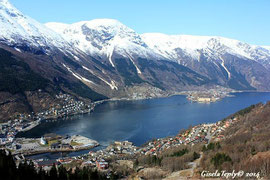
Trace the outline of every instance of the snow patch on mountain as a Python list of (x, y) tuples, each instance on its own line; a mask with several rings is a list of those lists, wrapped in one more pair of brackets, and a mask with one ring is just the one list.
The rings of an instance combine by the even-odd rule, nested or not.
[(68, 41), (76, 47), (86, 53), (91, 55), (95, 55), (103, 57), (107, 57), (111, 65), (115, 67), (113, 60), (113, 54), (117, 53), (123, 56), (127, 57), (126, 51), (131, 56), (135, 55), (141, 57), (148, 58), (150, 57), (159, 59), (164, 58), (159, 55), (153, 52), (145, 43), (142, 39), (140, 35), (133, 30), (116, 20), (112, 19), (98, 19), (90, 21), (84, 21), (72, 24), (53, 23), (49, 23), (45, 24), (45, 25), (61, 35)]
[(127, 53), (128, 56), (131, 61), (135, 67), (138, 74), (142, 74), (142, 72), (141, 71), (135, 63), (132, 57)]
[(224, 60), (221, 56), (220, 58), (222, 61), (221, 66), (222, 64), (222, 66), (225, 70), (227, 72), (228, 78), (229, 80), (231, 77), (231, 73), (230, 72), (225, 65)]
[(248, 59), (255, 60), (269, 59), (270, 55), (269, 49), (260, 46), (250, 45), (237, 40), (226, 38), (214, 36), (202, 36), (180, 35), (169, 35), (157, 33), (146, 33), (141, 36), (145, 43), (154, 51), (170, 59), (179, 60), (179, 55), (178, 50), (181, 49), (183, 54), (190, 56), (194, 59), (199, 59), (200, 53), (202, 52), (207, 53), (209, 57), (213, 57), (217, 58), (221, 55), (228, 53), (244, 58)]
[(75, 77), (81, 81), (84, 82), (92, 84), (96, 84), (95, 83), (88, 79), (80, 75), (79, 74), (72, 71), (71, 68), (70, 68), (66, 65), (62, 63), (63, 66)]
[(134, 61), (135, 57), (139, 57), (148, 59), (169, 60), (184, 64), (183, 59), (191, 61), (192, 60), (200, 61), (202, 54), (209, 59), (215, 59), (219, 62), (221, 55), (230, 54), (249, 60), (254, 60), (259, 62), (264, 65), (270, 65), (270, 51), (268, 47), (250, 45), (237, 40), (215, 36), (204, 36), (182, 35), (169, 35), (158, 33), (148, 33), (140, 35), (133, 30), (116, 20), (110, 19), (97, 19), (90, 21), (84, 21), (72, 24), (52, 23), (47, 23), (46, 26), (59, 33), (69, 42), (79, 49), (88, 54), (93, 56), (106, 57), (111, 66), (115, 67), (113, 56), (116, 53), (130, 59), (136, 68), (138, 73), (141, 72)]
[(254, 60), (262, 64), (266, 67), (270, 68), (270, 46), (259, 46), (247, 44), (237, 40), (214, 36), (169, 35), (158, 33), (148, 33), (140, 35), (130, 28), (118, 21), (113, 19), (97, 19), (89, 21), (84, 21), (72, 24), (56, 23), (56, 22), (43, 25), (29, 17), (24, 15), (6, 0), (0, 0), (0, 41), (17, 48), (21, 45), (37, 47), (42, 47), (48, 55), (51, 48), (57, 48), (68, 56), (72, 55), (76, 61), (80, 60), (78, 53), (84, 53), (95, 57), (106, 58), (113, 68), (115, 65), (115, 58), (121, 56), (129, 59), (133, 63), (139, 75), (141, 72), (136, 62), (137, 57), (155, 60), (171, 60), (186, 65), (193, 60), (200, 61), (202, 53), (209, 60), (215, 60), (220, 63), (220, 57), (226, 54), (231, 54), (249, 60)]
[(118, 90), (118, 88), (113, 80), (111, 80), (111, 83), (110, 83), (101, 77), (96, 75), (93, 71), (88, 68), (84, 66), (82, 66), (83, 68), (84, 69), (88, 71), (92, 74), (94, 75), (108, 85), (109, 85), (112, 90), (115, 90), (113, 89)]

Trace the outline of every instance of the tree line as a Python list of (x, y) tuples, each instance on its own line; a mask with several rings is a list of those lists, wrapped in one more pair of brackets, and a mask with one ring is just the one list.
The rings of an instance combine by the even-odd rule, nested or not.
[[(106, 175), (101, 173), (96, 170), (86, 167), (85, 167), (81, 169), (77, 167), (75, 170), (69, 169), (71, 170), (67, 170), (65, 167), (61, 166), (57, 167), (54, 164), (52, 167), (49, 171), (45, 171), (41, 168), (37, 170), (34, 165), (33, 162), (25, 161), (21, 163), (17, 167), (12, 155), (4, 150), (0, 150), (0, 179), (7, 180), (30, 180), (34, 179), (45, 180), (90, 180), (107, 179)], [(116, 179), (118, 178), (112, 175), (110, 178), (112, 179)]]

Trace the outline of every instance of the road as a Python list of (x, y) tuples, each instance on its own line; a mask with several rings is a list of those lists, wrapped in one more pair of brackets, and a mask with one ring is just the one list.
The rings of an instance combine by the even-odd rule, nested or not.
[(213, 128), (209, 127), (208, 130), (207, 134), (205, 138), (209, 140), (208, 141), (207, 146), (209, 144), (213, 136), (213, 133), (211, 136), (211, 129)]

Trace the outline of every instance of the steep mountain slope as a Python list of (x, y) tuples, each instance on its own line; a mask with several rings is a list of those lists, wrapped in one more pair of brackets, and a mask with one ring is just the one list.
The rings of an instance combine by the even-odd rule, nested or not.
[[(91, 22), (81, 22), (67, 29), (67, 36), (60, 35), (34, 20), (24, 15), (10, 4), (7, 0), (0, 0), (0, 62), (1, 66), (0, 83), (0, 120), (6, 120), (17, 113), (38, 111), (50, 108), (53, 104), (57, 103), (54, 96), (61, 91), (70, 94), (88, 101), (94, 101), (110, 97), (127, 97), (140, 98), (161, 96), (173, 91), (178, 91), (197, 88), (206, 88), (210, 83), (209, 79), (183, 66), (176, 63), (164, 60), (164, 58), (154, 52), (142, 41), (140, 36), (132, 30), (120, 23), (114, 20), (98, 20)], [(66, 25), (61, 24), (60, 29), (66, 29)], [(41, 103), (32, 104), (38, 101)]]
[[(2, 44), (12, 47), (17, 51), (23, 53), (32, 53), (38, 55), (50, 56), (53, 60), (51, 65), (57, 65), (57, 67), (68, 74), (63, 76), (70, 76), (85, 84), (92, 89), (108, 96), (125, 95), (125, 85), (130, 86), (143, 83), (152, 86), (156, 86), (159, 82), (158, 75), (152, 72), (144, 74), (140, 69), (138, 62), (138, 56), (142, 59), (161, 60), (163, 57), (155, 53), (147, 47), (139, 35), (129, 28), (115, 20), (95, 20), (87, 22), (82, 22), (69, 26), (62, 24), (52, 24), (53, 28), (57, 26), (59, 30), (63, 30), (64, 38), (60, 35), (32, 19), (24, 15), (10, 4), (7, 0), (3, 0), (0, 5), (1, 29), (3, 32), (0, 37)], [(186, 68), (181, 68), (176, 70), (179, 74), (175, 75), (169, 75), (168, 83), (176, 83), (183, 81), (178, 79), (182, 73), (186, 72)], [(184, 89), (183, 83), (179, 83), (177, 88), (163, 82), (164, 86), (158, 86), (165, 89)], [(183, 80), (185, 84), (198, 85), (205, 80), (199, 80), (198, 84), (195, 79), (194, 83)], [(44, 75), (52, 80), (56, 78), (44, 69)], [(188, 70), (186, 77), (201, 76)], [(169, 62), (161, 61), (156, 65), (173, 66)], [(169, 69), (163, 69), (169, 74), (172, 74)], [(160, 73), (160, 70), (156, 69), (156, 71)]]
[(0, 3), (0, 42), (3, 42), (11, 46), (17, 47), (26, 50), (30, 48), (35, 48), (40, 51), (35, 53), (47, 53), (55, 48), (59, 48), (64, 49), (72, 47), (58, 34), (36, 21), (29, 17), (24, 15), (14, 7), (6, 0), (1, 0)]
[[(203, 170), (213, 172), (217, 169), (221, 169), (229, 172), (234, 170), (235, 172), (242, 171), (246, 173), (254, 173), (257, 180), (258, 179), (263, 177), (266, 179), (270, 179), (270, 169), (269, 165), (270, 159), (270, 151), (269, 140), (270, 134), (269, 130), (270, 114), (270, 101), (265, 104), (261, 104), (253, 105), (234, 114), (226, 119), (237, 118), (237, 123), (225, 130), (224, 134), (224, 138), (218, 142), (218, 147), (215, 147), (214, 141), (213, 143), (214, 145), (212, 149), (206, 149), (203, 155), (199, 169), (200, 173)], [(228, 162), (217, 156), (221, 154), (225, 155), (230, 158)], [(255, 179), (254, 176), (250, 179)]]
[[(48, 109), (51, 105), (56, 103), (55, 95), (61, 91), (72, 94), (80, 98), (86, 98), (93, 100), (104, 99), (106, 97), (94, 91), (86, 85), (79, 79), (72, 75), (63, 65), (70, 66), (75, 66), (79, 64), (72, 60), (75, 57), (83, 59), (84, 54), (74, 48), (58, 34), (34, 20), (24, 15), (10, 4), (7, 0), (0, 0), (0, 7), (0, 81), (0, 121), (5, 121), (16, 114), (25, 112), (29, 113), (33, 111), (37, 112), (43, 109)], [(34, 104), (31, 102), (40, 102)]]
[[(158, 52), (165, 56), (165, 55), (172, 60), (184, 65), (206, 76), (220, 84), (236, 89), (244, 90), (256, 88), (259, 90), (267, 90), (269, 89), (260, 78), (265, 77), (267, 81), (269, 81), (267, 77), (269, 74), (269, 53), (266, 49), (249, 45), (235, 40), (219, 37), (215, 37), (185, 36), (187, 35), (179, 36), (170, 36), (159, 34), (144, 34), (143, 38), (148, 45)], [(249, 64), (249, 68), (253, 67), (252, 71), (248, 71), (245, 64)], [(263, 72), (259, 77), (257, 72)], [(264, 50), (256, 51), (260, 48)]]
[(76, 23), (71, 25), (58, 23), (47, 23), (46, 26), (57, 32), (73, 45), (87, 54), (95, 57), (99, 57), (106, 63), (115, 69), (115, 60), (118, 55), (134, 65), (138, 74), (142, 73), (138, 62), (138, 58), (146, 59), (155, 61), (162, 60), (175, 62), (189, 68), (202, 75), (207, 77), (213, 82), (220, 85), (240, 90), (270, 90), (268, 83), (270, 80), (269, 76), (270, 60), (270, 51), (265, 47), (250, 45), (236, 40), (220, 37), (179, 35), (171, 36), (163, 34), (151, 33), (139, 35), (133, 30), (127, 27), (121, 23), (115, 20), (105, 19), (96, 19), (98, 20), (87, 21)]
[(11, 109), (7, 102), (17, 103), (21, 102), (22, 109), (38, 110), (38, 107), (32, 107), (28, 100), (29, 92), (46, 92), (46, 99), (53, 99), (54, 94), (60, 91), (72, 94), (80, 98), (86, 98), (93, 101), (110, 97), (152, 97), (185, 90), (201, 90), (218, 85), (241, 90), (270, 90), (269, 47), (254, 46), (234, 40), (220, 37), (178, 36), (170, 36), (162, 34), (145, 34), (141, 35), (116, 20), (106, 19), (100, 19), (72, 24), (50, 23), (43, 25), (23, 14), (15, 8), (6, 0), (0, 0), (0, 30), (1, 82), (0, 91), (3, 95), (0, 104), (6, 110)]
[[(142, 34), (142, 38), (148, 46), (156, 52), (166, 57), (171, 60), (188, 67), (216, 81), (216, 82), (229, 87), (242, 90), (255, 88), (259, 90), (270, 90), (266, 82), (269, 82), (269, 75), (270, 51), (264, 47), (251, 45), (235, 40), (221, 37), (201, 36), (177, 35), (171, 36), (163, 34), (154, 33)], [(259, 75), (258, 72), (262, 72)]]
[(112, 61), (112, 53), (116, 52), (121, 55), (127, 57), (134, 55), (140, 56), (142, 58), (147, 58), (162, 59), (163, 57), (156, 54), (150, 50), (147, 46), (142, 40), (139, 34), (138, 34), (133, 30), (116, 20), (110, 19), (95, 19), (97, 20), (79, 22), (74, 24), (69, 25), (60, 23), (47, 23), (46, 26), (50, 28), (63, 35), (66, 40), (70, 42), (79, 49), (88, 54), (109, 58), (111, 64), (114, 68), (114, 64)]
[[(200, 75), (176, 64), (168, 61), (162, 56), (151, 50), (142, 40), (141, 36), (131, 29), (116, 20), (108, 19), (96, 19), (98, 20), (85, 21), (69, 25), (60, 23), (47, 23), (46, 26), (49, 27), (62, 35), (68, 42), (88, 55), (93, 57), (108, 67), (120, 77), (121, 81), (113, 81), (116, 87), (126, 85), (131, 86), (134, 84), (149, 84), (164, 90), (173, 90), (188, 89), (192, 86), (195, 86), (203, 84), (208, 80)], [(163, 78), (167, 75), (167, 80)], [(174, 72), (170, 71), (173, 67)], [(149, 60), (153, 60), (150, 63)]]
[(204, 50), (209, 57), (218, 57), (227, 53), (238, 56), (238, 57), (245, 58), (257, 61), (265, 61), (268, 63), (264, 65), (269, 65), (270, 51), (266, 47), (260, 46), (250, 45), (246, 43), (241, 42), (237, 40), (222, 37), (210, 36), (201, 36), (179, 35), (168, 35), (157, 33), (148, 33), (141, 35), (146, 44), (154, 50), (163, 55), (169, 59), (174, 59), (176, 62), (179, 58), (179, 54), (176, 49), (182, 49), (185, 53), (185, 54), (190, 56), (195, 59), (199, 59), (200, 55), (200, 50)]

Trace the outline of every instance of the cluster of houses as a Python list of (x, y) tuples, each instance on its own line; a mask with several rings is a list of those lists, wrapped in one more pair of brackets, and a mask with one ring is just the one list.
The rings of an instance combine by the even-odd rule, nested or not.
[(107, 162), (103, 159), (99, 160), (97, 160), (96, 163), (96, 167), (101, 170), (104, 170), (108, 168), (109, 166), (108, 167), (108, 162)]
[[(120, 142), (115, 142), (107, 147), (107, 148), (96, 151), (91, 151), (85, 155), (74, 157), (61, 158), (57, 160), (35, 161), (36, 167), (41, 167), (48, 168), (55, 164), (65, 164), (77, 162), (81, 166), (89, 166), (101, 170), (105, 170), (109, 167), (109, 163), (105, 160), (112, 158), (119, 160), (125, 160), (128, 154), (134, 157), (139, 154), (150, 155), (156, 155), (164, 150), (184, 144), (185, 145), (189, 144), (194, 145), (194, 144), (202, 142), (206, 144), (211, 140), (217, 141), (223, 138), (222, 132), (227, 128), (237, 121), (237, 118), (229, 119), (210, 124), (201, 124), (193, 127), (185, 131), (180, 133), (174, 137), (170, 137), (157, 139), (150, 142), (146, 145), (140, 148), (135, 146), (130, 142), (126, 141)], [(61, 142), (51, 144), (50, 147), (51, 149), (56, 148), (72, 148), (71, 143), (71, 137), (67, 136), (61, 138)], [(40, 144), (47, 144), (50, 140), (52, 137), (54, 141), (57, 137), (47, 136), (40, 139)], [(67, 146), (64, 145), (66, 141)]]
[(94, 108), (96, 104), (97, 103), (93, 103), (90, 105), (86, 105), (84, 102), (76, 100), (71, 96), (67, 94), (62, 94), (56, 95), (56, 97), (59, 101), (60, 104), (57, 104), (56, 106), (49, 109), (36, 114), (32, 112), (31, 114), (20, 114), (16, 119), (12, 120), (10, 120), (6, 123), (4, 123), (0, 124), (0, 146), (10, 145), (10, 144), (14, 142), (15, 137), (18, 132), (30, 130), (40, 124), (42, 121), (50, 119), (55, 119), (72, 115), (91, 112)]
[(217, 101), (227, 96), (230, 92), (230, 90), (224, 89), (210, 89), (206, 91), (195, 91), (187, 92), (187, 99), (191, 101), (201, 102), (204, 103), (208, 103)]
[(129, 155), (133, 155), (137, 152), (139, 148), (133, 145), (133, 143), (127, 141), (119, 142), (121, 141), (117, 141), (115, 142), (107, 147), (108, 148), (102, 149), (100, 150), (95, 152), (91, 151), (90, 150), (89, 154), (92, 160), (96, 161), (96, 159), (107, 159), (113, 156)]
[(107, 162), (103, 159), (111, 159), (109, 158), (114, 157), (117, 159), (121, 159), (125, 158), (125, 155), (135, 155), (137, 152), (139, 148), (133, 145), (131, 142), (125, 141), (121, 142), (117, 141), (110, 145), (106, 148), (95, 152), (91, 151), (90, 150), (89, 155), (86, 162), (83, 163), (93, 167), (97, 167), (98, 169), (103, 170), (108, 168), (108, 162)]
[(195, 126), (190, 129), (178, 134), (177, 136), (169, 138), (163, 138), (152, 141), (142, 148), (137, 151), (140, 153), (146, 155), (156, 155), (164, 150), (168, 149), (172, 147), (176, 147), (182, 145), (182, 144), (186, 145), (188, 144), (195, 145), (193, 144), (204, 142), (202, 143), (208, 144), (212, 139), (216, 141), (218, 141), (224, 138), (224, 135), (221, 133), (227, 128), (237, 121), (237, 118), (231, 118), (233, 119), (229, 119), (210, 124), (203, 124)]
[(106, 152), (111, 155), (124, 154), (129, 154), (131, 155), (135, 153), (136, 151), (137, 153), (138, 147), (134, 146), (132, 142), (124, 141), (122, 142), (118, 141), (117, 141), (115, 142), (106, 148), (105, 152)]
[[(107, 148), (96, 151), (91, 151), (87, 154), (79, 156), (73, 157), (60, 158), (55, 160), (34, 160), (34, 164), (35, 164), (37, 168), (43, 167), (45, 170), (49, 168), (54, 164), (56, 165), (73, 163), (77, 163), (80, 167), (86, 166), (99, 169), (100, 170), (106, 170), (109, 168), (109, 164), (106, 160), (113, 158), (119, 160), (125, 160), (128, 154), (135, 158), (138, 154), (151, 155), (156, 155), (164, 150), (184, 144), (190, 144), (192, 145), (201, 142), (208, 144), (211, 139), (217, 141), (225, 137), (222, 134), (226, 128), (230, 127), (233, 123), (237, 122), (237, 118), (229, 119), (210, 124), (200, 124), (180, 133), (174, 137), (162, 138), (154, 140), (150, 142), (146, 145), (140, 148), (135, 146), (130, 142), (126, 141), (120, 142), (117, 141), (107, 147)], [(72, 148), (71, 146), (63, 147), (64, 142), (69, 141), (69, 146), (71, 141), (71, 137), (67, 136), (61, 138), (61, 143), (57, 144), (51, 144), (50, 148)], [(47, 144), (50, 140), (50, 138), (58, 138), (56, 137), (49, 136), (40, 138), (40, 144)]]
[[(207, 144), (211, 140), (221, 140), (225, 136), (221, 134), (227, 128), (237, 121), (237, 118), (233, 118), (211, 124), (203, 124), (195, 126), (179, 134), (174, 137), (162, 138), (151, 141), (146, 145), (140, 148), (136, 147), (132, 143), (127, 141), (119, 142), (115, 142), (104, 149), (95, 152), (91, 151), (86, 156), (82, 156), (62, 158), (55, 160), (34, 160), (35, 167), (49, 168), (53, 165), (66, 164), (76, 161), (80, 162), (82, 166), (88, 166), (95, 167), (101, 170), (105, 170), (109, 167), (109, 163), (105, 160), (114, 157), (119, 160), (125, 157), (125, 155), (133, 155), (135, 156), (139, 154), (150, 155), (156, 155), (161, 152), (172, 147), (176, 147), (183, 144), (194, 144), (202, 142)], [(74, 100), (70, 95), (64, 94), (60, 94), (56, 98), (63, 100), (64, 104), (52, 108), (49, 110), (39, 113), (36, 115), (20, 115), (20, 117), (12, 121), (0, 125), (0, 146), (10, 149), (17, 149), (18, 144), (14, 143), (15, 135), (19, 132), (40, 123), (42, 119), (47, 119), (53, 117), (60, 117), (64, 115), (68, 115), (85, 112), (91, 110), (96, 105), (85, 105), (83, 102)], [(49, 136), (40, 137), (39, 144), (42, 146), (46, 146), (51, 150), (65, 150), (74, 149), (82, 145), (76, 141), (72, 142), (72, 138), (69, 136), (59, 136), (51, 135)], [(86, 142), (86, 139), (84, 145), (88, 146), (89, 144), (93, 145), (92, 142)], [(82, 141), (85, 139), (80, 139), (81, 137), (74, 138)]]
[(18, 132), (26, 130), (28, 127), (32, 126), (32, 116), (28, 115), (28, 116), (21, 114), (18, 118), (12, 121), (11, 120), (6, 123), (4, 123), (0, 124), (0, 146), (6, 145), (12, 143), (13, 143), (14, 140), (16, 135)]
[(56, 97), (61, 103), (61, 105), (59, 104), (43, 112), (37, 114), (40, 116), (44, 118), (45, 119), (55, 119), (72, 115), (79, 114), (88, 113), (92, 111), (94, 109), (95, 105), (94, 103), (90, 105), (85, 104), (83, 101), (76, 100), (71, 96), (67, 94), (58, 94), (60, 95), (56, 95)]
[(106, 161), (100, 156), (94, 157), (90, 155), (90, 152), (89, 154), (80, 156), (72, 157), (67, 157), (56, 159), (40, 159), (32, 160), (34, 164), (37, 169), (42, 168), (45, 170), (50, 170), (50, 168), (54, 165), (58, 166), (59, 165), (63, 165), (71, 163), (74, 163), (81, 167), (89, 167), (96, 168), (100, 170), (107, 170), (109, 167), (109, 163)]
[[(143, 147), (139, 148), (135, 146), (130, 142), (126, 141), (122, 142), (116, 142), (112, 144), (105, 149), (100, 150), (96, 152), (89, 152), (90, 157), (88, 157), (84, 164), (101, 169), (106, 169), (108, 164), (104, 159), (107, 159), (113, 156), (120, 160), (123, 159), (124, 155), (134, 155), (138, 154), (151, 155), (156, 155), (164, 150), (184, 144), (184, 145), (191, 144), (191, 145), (202, 142), (206, 144), (212, 139), (216, 141), (223, 137), (222, 132), (227, 128), (237, 121), (237, 117), (232, 119), (229, 119), (215, 123), (209, 124), (203, 124), (195, 126), (190, 129), (183, 132), (174, 137), (164, 138), (157, 139), (148, 143), (148, 144)], [(105, 162), (106, 166), (102, 166)]]

